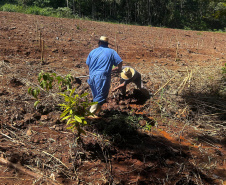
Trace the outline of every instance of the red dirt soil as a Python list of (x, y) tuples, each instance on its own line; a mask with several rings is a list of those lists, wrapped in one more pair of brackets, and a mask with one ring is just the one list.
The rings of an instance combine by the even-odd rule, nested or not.
[[(110, 92), (107, 102), (104, 106), (100, 119), (88, 119), (91, 126), (86, 129), (87, 135), (82, 137), (83, 144), (75, 144), (73, 135), (60, 120), (60, 111), (51, 104), (55, 98), (50, 96), (44, 107), (33, 108), (34, 100), (27, 93), (27, 88), (37, 83), (37, 75), (42, 70), (63, 75), (70, 74), (74, 77), (88, 76), (88, 68), (85, 63), (87, 57), (90, 51), (96, 47), (98, 39), (102, 35), (108, 36), (110, 41), (110, 47), (116, 50), (123, 60), (125, 65), (131, 65), (141, 73), (145, 81), (145, 86), (153, 93), (157, 91), (160, 86), (150, 79), (150, 73), (154, 73), (153, 66), (162, 66), (172, 71), (185, 70), (190, 66), (206, 66), (216, 61), (222, 66), (226, 61), (226, 33), (218, 33), (190, 31), (162, 28), (115, 24), (83, 20), (56, 18), (5, 12), (0, 12), (0, 121), (1, 127), (0, 142), (0, 184), (21, 184), (25, 185), (36, 184), (172, 184), (180, 185), (185, 184), (226, 184), (226, 166), (225, 162), (226, 146), (226, 139), (203, 142), (189, 136), (195, 132), (201, 137), (201, 131), (185, 125), (181, 119), (163, 121), (153, 105), (153, 99), (143, 100), (138, 92), (131, 85), (126, 99), (121, 100), (118, 92), (114, 93)], [(142, 116), (141, 120), (135, 120), (135, 125), (150, 123), (154, 126), (149, 131), (141, 128), (127, 132), (127, 125), (122, 122), (118, 123), (123, 118), (128, 118), (131, 114), (138, 117)], [(78, 89), (78, 93), (91, 92), (86, 82), (87, 78), (79, 78), (74, 83)], [(41, 44), (40, 40), (44, 40), (44, 47), (43, 62), (41, 62)], [(112, 77), (112, 86), (118, 84), (119, 76)], [(103, 133), (104, 125), (108, 125), (109, 133)], [(119, 126), (111, 128), (113, 122)], [(118, 118), (111, 118), (114, 114)]]

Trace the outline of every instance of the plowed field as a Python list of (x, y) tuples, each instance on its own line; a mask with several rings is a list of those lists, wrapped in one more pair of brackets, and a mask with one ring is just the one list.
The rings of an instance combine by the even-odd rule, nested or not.
[[(36, 184), (103, 184), (141, 184), (173, 184), (177, 185), (188, 184), (226, 184), (226, 127), (226, 99), (221, 96), (213, 96), (220, 78), (221, 69), (226, 62), (226, 33), (203, 32), (107, 23), (84, 20), (56, 18), (16, 13), (0, 12), (0, 150), (0, 184), (21, 184), (25, 185)], [(109, 96), (98, 119), (87, 119), (86, 135), (82, 135), (82, 143), (77, 143), (74, 135), (60, 118), (61, 111), (57, 106), (60, 101), (54, 91), (41, 95), (42, 103), (35, 109), (33, 105), (35, 101), (27, 92), (29, 87), (38, 86), (37, 76), (42, 71), (62, 75), (71, 74), (74, 78), (73, 85), (79, 95), (85, 92), (90, 93), (87, 99), (92, 100), (90, 89), (87, 83), (88, 68), (85, 63), (87, 57), (90, 51), (95, 48), (101, 35), (109, 37), (110, 47), (116, 50), (123, 60), (124, 65), (129, 65), (137, 69), (142, 75), (145, 87), (154, 95), (146, 99), (132, 83), (128, 85), (126, 98), (122, 98), (118, 92), (109, 92)], [(112, 83), (114, 87), (119, 84), (119, 75), (112, 75)], [(206, 92), (211, 86), (211, 93)]]

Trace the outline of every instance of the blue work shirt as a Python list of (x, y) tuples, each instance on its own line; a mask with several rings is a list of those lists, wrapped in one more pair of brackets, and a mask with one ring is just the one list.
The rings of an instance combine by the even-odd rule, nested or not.
[(116, 66), (122, 62), (122, 60), (115, 50), (109, 48), (104, 46), (99, 46), (99, 47), (91, 51), (88, 57), (87, 56), (86, 64), (88, 65), (89, 69), (89, 74), (90, 76), (87, 82), (88, 82), (92, 91), (93, 99), (94, 102), (98, 102), (101, 106), (104, 103), (108, 95), (110, 87), (111, 79), (111, 73), (113, 65)]
[(111, 75), (112, 65), (117, 66), (122, 60), (115, 50), (103, 46), (99, 46), (99, 47), (91, 51), (86, 61), (87, 66), (88, 64), (89, 70), (89, 75), (91, 76), (97, 74), (105, 74), (105, 76), (109, 76)]

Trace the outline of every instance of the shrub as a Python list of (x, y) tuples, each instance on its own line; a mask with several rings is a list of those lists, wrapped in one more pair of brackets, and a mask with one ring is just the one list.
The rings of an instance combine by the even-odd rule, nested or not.
[(225, 62), (225, 67), (222, 67), (222, 70), (223, 78), (226, 78), (226, 64)]
[(66, 7), (60, 7), (56, 9), (56, 13), (58, 17), (70, 17), (72, 14), (72, 10), (70, 8)]
[(51, 16), (57, 13), (56, 12), (53, 8), (52, 8), (49, 7), (41, 9), (40, 14), (41, 15), (47, 16)]
[(10, 4), (6, 4), (2, 6), (1, 9), (2, 11), (11, 12), (17, 12), (18, 11), (18, 7), (19, 6)]
[[(73, 133), (76, 129), (77, 131), (77, 136), (80, 137), (81, 133), (85, 134), (85, 131), (82, 129), (87, 123), (85, 119), (86, 116), (93, 115), (89, 110), (89, 106), (96, 104), (96, 102), (89, 102), (87, 98), (88, 93), (85, 93), (81, 95), (77, 94), (75, 94), (75, 89), (71, 89), (72, 87), (72, 83), (73, 77), (69, 74), (64, 77), (60, 76), (57, 76), (56, 73), (50, 73), (41, 71), (38, 76), (38, 81), (42, 91), (49, 94), (49, 91), (53, 89), (53, 85), (59, 84), (58, 85), (58, 90), (61, 91), (64, 86), (66, 89), (63, 93), (59, 93), (57, 94), (63, 97), (64, 97), (64, 102), (60, 104), (59, 105), (63, 111), (62, 115), (61, 113), (62, 120), (67, 120), (67, 125), (69, 125), (68, 129), (72, 130)], [(34, 97), (35, 101), (34, 106), (37, 107), (40, 102), (39, 98), (40, 92), (40, 88), (34, 88), (30, 87), (28, 90), (29, 94)]]
[(59, 104), (63, 110), (63, 113), (61, 114), (62, 120), (67, 120), (67, 125), (71, 125), (66, 129), (70, 129), (74, 132), (75, 128), (77, 130), (78, 136), (79, 137), (81, 133), (85, 134), (85, 131), (81, 128), (87, 124), (87, 123), (85, 119), (86, 116), (92, 115), (92, 113), (90, 113), (88, 109), (91, 105), (96, 104), (96, 102), (89, 103), (87, 97), (88, 93), (85, 93), (81, 95), (75, 94), (74, 96), (75, 89), (69, 89), (70, 94), (68, 95), (65, 93), (60, 95), (64, 97), (64, 102), (63, 104)]
[(29, 14), (40, 15), (42, 10), (43, 9), (36, 6), (31, 6), (33, 7), (28, 7), (25, 11), (25, 13)]

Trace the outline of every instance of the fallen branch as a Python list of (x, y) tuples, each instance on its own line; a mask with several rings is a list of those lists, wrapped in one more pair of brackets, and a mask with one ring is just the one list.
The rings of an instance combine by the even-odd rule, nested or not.
[(29, 181), (34, 179), (26, 179), (15, 177), (0, 177), (0, 179), (18, 179), (24, 181)]

